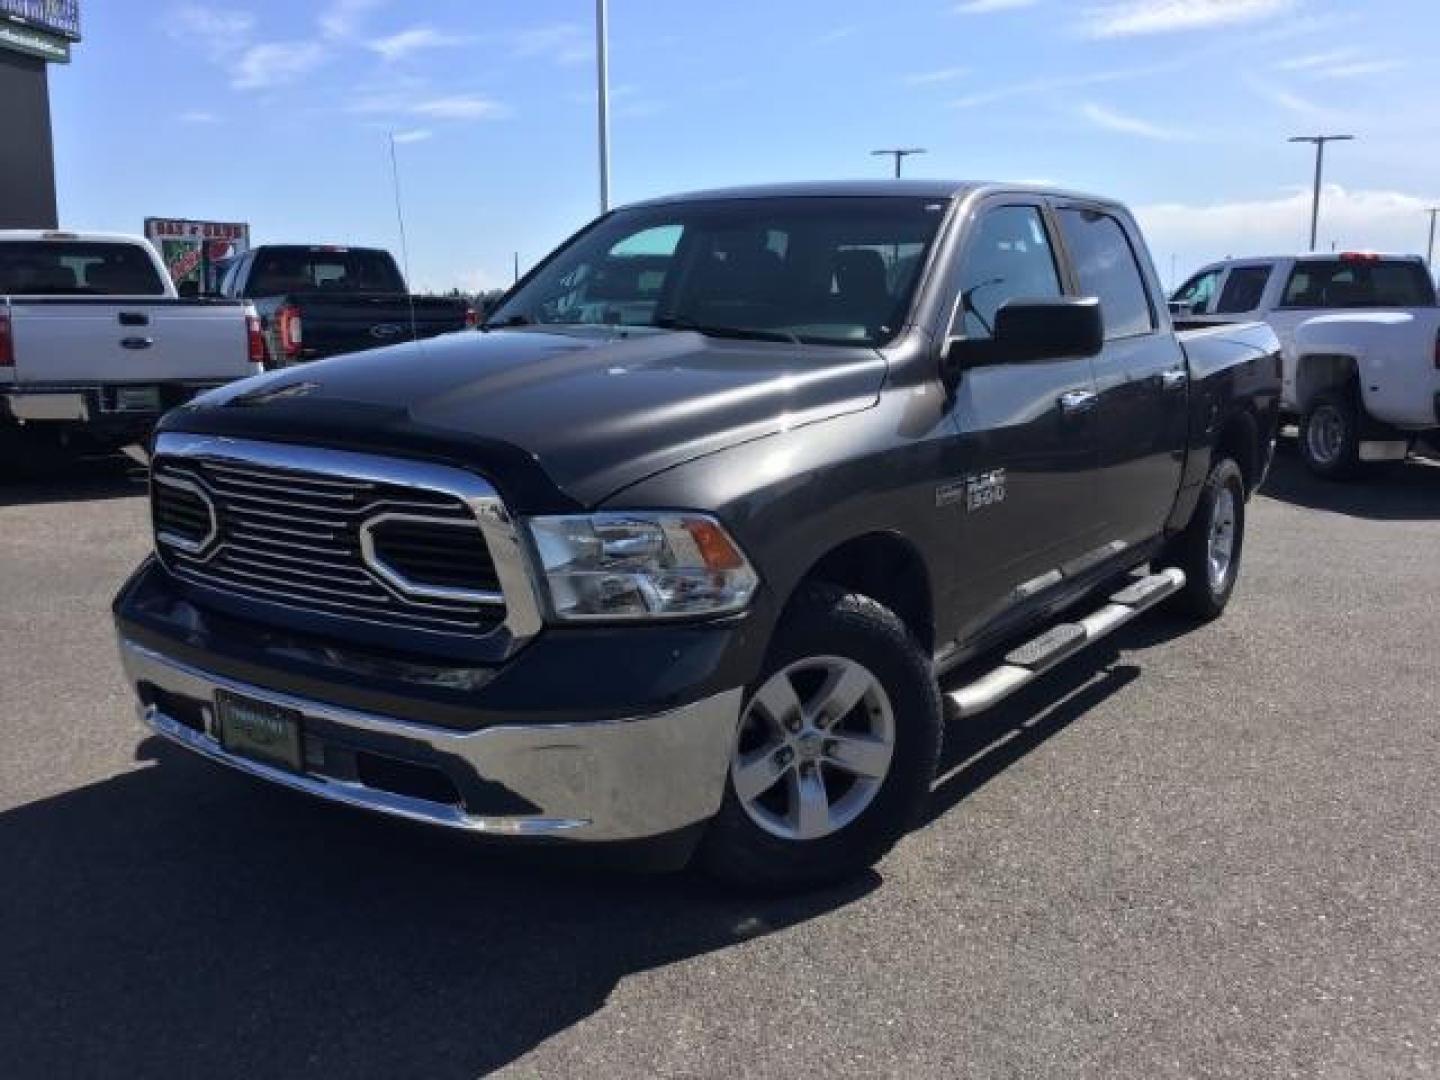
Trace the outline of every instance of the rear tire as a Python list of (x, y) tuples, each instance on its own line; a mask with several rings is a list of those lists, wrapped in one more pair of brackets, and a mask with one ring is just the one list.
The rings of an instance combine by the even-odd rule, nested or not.
[(1360, 412), (1353, 393), (1344, 391), (1327, 391), (1317, 396), (1302, 417), (1299, 427), (1299, 446), (1303, 462), (1312, 473), (1325, 479), (1337, 481), (1352, 478), (1359, 470)]
[(1178, 567), (1186, 573), (1186, 585), (1169, 602), (1174, 611), (1208, 622), (1222, 614), (1233, 592), (1238, 577), (1243, 550), (1246, 512), (1246, 493), (1243, 474), (1232, 458), (1222, 458), (1215, 462), (1203, 487), (1199, 501), (1185, 530), (1172, 539), (1159, 561), (1161, 565)]
[(735, 887), (769, 891), (808, 888), (851, 877), (877, 862), (904, 834), (926, 800), (939, 756), (943, 713), (930, 658), (894, 613), (870, 598), (828, 585), (807, 586), (781, 620), (760, 678), (751, 689), (742, 714), (721, 809), (709, 827), (698, 852), (698, 864), (707, 873)]

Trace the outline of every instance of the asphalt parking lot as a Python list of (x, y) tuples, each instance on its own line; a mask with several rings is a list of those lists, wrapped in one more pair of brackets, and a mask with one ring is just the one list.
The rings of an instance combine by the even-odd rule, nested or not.
[(1440, 902), (1440, 464), (1413, 463), (1374, 483), (1336, 488), (1311, 479), (1288, 451), (1252, 509), (1242, 581), (1227, 617), (1199, 630), (1151, 615), (970, 727), (953, 726), (927, 822), (868, 878), (843, 890), (784, 900), (727, 897), (688, 877), (647, 877), (500, 854), (460, 840), (311, 803), (191, 759), (144, 735), (121, 682), (106, 609), (111, 595), (148, 546), (142, 486), (122, 461), (92, 464), (49, 486), (0, 486), (0, 635), (5, 663), (0, 728), (0, 1073), (8, 1077), (155, 1076), (473, 1077), (504, 1068), (516, 1075), (857, 1075), (1013, 1077), (1412, 1077), (1440, 1075)]

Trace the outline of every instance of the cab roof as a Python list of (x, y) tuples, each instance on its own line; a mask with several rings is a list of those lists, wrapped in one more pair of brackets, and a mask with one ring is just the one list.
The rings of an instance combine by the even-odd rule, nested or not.
[(686, 202), (778, 198), (831, 197), (907, 197), (955, 200), (977, 193), (1002, 192), (1017, 192), (1074, 199), (1101, 204), (1118, 205), (1114, 200), (1041, 185), (924, 179), (865, 180), (796, 182), (708, 189), (661, 196), (629, 203), (623, 209)]

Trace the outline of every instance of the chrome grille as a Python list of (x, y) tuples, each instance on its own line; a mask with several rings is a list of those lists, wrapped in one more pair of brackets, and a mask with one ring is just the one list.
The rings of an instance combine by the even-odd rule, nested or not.
[[(175, 514), (168, 491), (202, 490), (213, 506), (217, 532), (212, 542), (194, 551), (176, 543), (170, 533), (157, 527), (157, 547), (168, 570), (181, 580), (253, 599), (337, 616), (420, 630), (476, 634), (491, 631), (506, 618), (506, 605), (492, 552), (476, 510), (457, 494), (371, 476), (288, 467), (241, 457), (233, 443), (217, 443), (210, 452), (167, 454), (163, 440), (152, 466), (152, 500), (158, 514)], [(426, 559), (445, 572), (445, 582), (463, 581), (472, 588), (412, 589), (407, 581), (368, 563), (362, 537), (368, 522), (413, 519), (432, 523), (423, 535)]]

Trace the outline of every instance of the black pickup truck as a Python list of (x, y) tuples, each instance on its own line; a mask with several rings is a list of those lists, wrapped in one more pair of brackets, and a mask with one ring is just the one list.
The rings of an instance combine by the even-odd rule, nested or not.
[(220, 296), (251, 301), (259, 316), (266, 343), (268, 367), (280, 367), (437, 335), (474, 326), (478, 315), (465, 298), (411, 295), (392, 256), (385, 250), (327, 245), (263, 245), (217, 266)]
[(895, 844), (928, 795), (947, 711), (961, 723), (1158, 602), (1212, 619), (1232, 596), (1243, 552), (1246, 500), (1270, 466), (1280, 385), (1278, 341), (1264, 325), (1235, 325), (1177, 336), (1140, 235), (1125, 208), (1103, 199), (1023, 187), (900, 182), (738, 189), (656, 200), (605, 214), (522, 278), (497, 308), (486, 330), (260, 376), (208, 394), (166, 416), (153, 448), (152, 499), (156, 552), (123, 588), (114, 606), (125, 670), (151, 729), (217, 762), (337, 802), (492, 836), (582, 842), (645, 840), (735, 883), (795, 887), (858, 871)]

